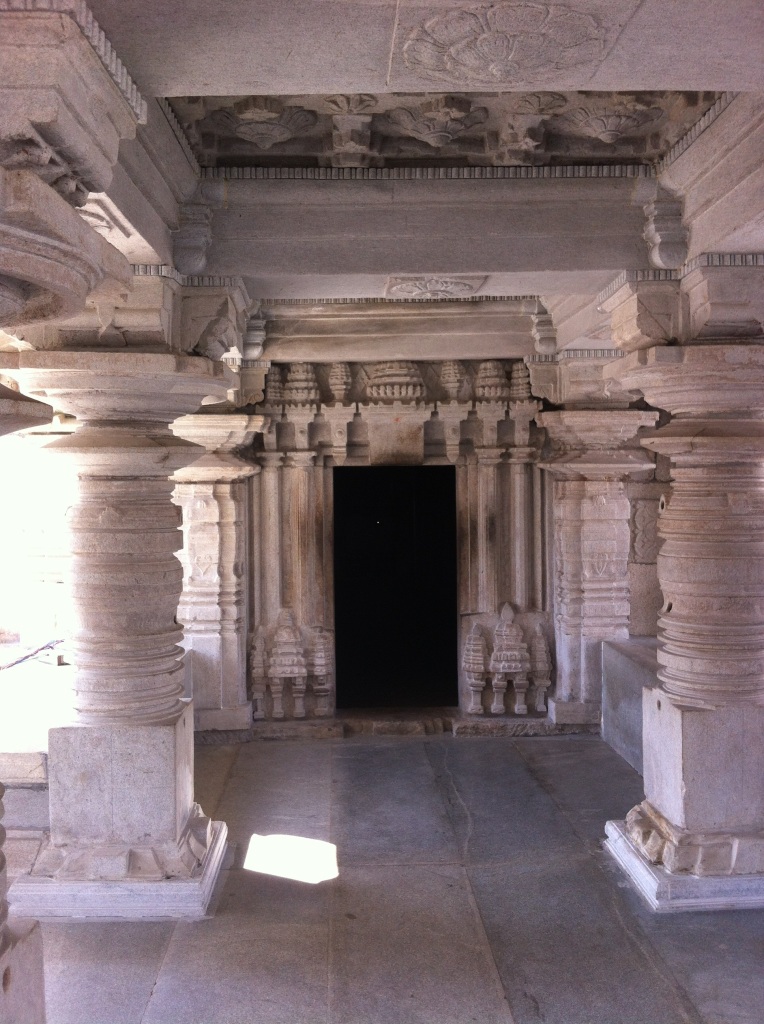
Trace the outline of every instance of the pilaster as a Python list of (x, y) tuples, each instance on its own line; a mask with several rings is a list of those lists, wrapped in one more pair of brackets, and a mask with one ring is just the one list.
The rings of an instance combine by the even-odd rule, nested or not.
[(263, 422), (263, 417), (205, 411), (178, 419), (170, 426), (175, 435), (205, 446), (204, 456), (175, 473), (174, 499), (183, 511), (184, 544), (181, 557), (184, 573), (184, 584), (177, 616), (183, 624), (187, 688), (194, 701), (195, 729), (248, 729), (251, 722), (251, 702), (247, 697), (247, 597), (245, 584), (249, 480), (260, 468), (242, 460), (234, 451), (250, 443)]
[(575, 409), (541, 413), (537, 418), (539, 425), (547, 429), (557, 454), (542, 465), (554, 478), (555, 596), (555, 629), (557, 653), (557, 686), (555, 696), (549, 701), (551, 718), (557, 723), (598, 723), (601, 715), (601, 641), (628, 637), (629, 613), (629, 593), (630, 505), (625, 488), (626, 479), (648, 479), (655, 468), (645, 453), (634, 446), (638, 430), (655, 424), (658, 414), (634, 410), (632, 409)]

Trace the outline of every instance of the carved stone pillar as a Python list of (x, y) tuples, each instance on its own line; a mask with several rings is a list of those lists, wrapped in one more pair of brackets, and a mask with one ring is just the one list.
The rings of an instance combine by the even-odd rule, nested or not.
[[(22, 926), (8, 924), (6, 856), (4, 852), (5, 828), (0, 824), (0, 975), (4, 982), (0, 990), (0, 1019), (25, 1024), (43, 1024), (45, 1019), (44, 998), (42, 935), (38, 924), (27, 922)], [(48, 423), (52, 413), (50, 407), (22, 395), (0, 383), (0, 436), (18, 430)], [(16, 365), (16, 355), (0, 353), (0, 372)], [(0, 783), (0, 823), (4, 813), (2, 797), (5, 791)], [(2, 462), (2, 454), (0, 449), (0, 466)]]
[(202, 413), (183, 417), (172, 424), (173, 434), (206, 447), (206, 455), (176, 473), (175, 499), (183, 511), (184, 548), (181, 558), (184, 570), (184, 587), (177, 615), (185, 627), (186, 675), (194, 701), (194, 716), (196, 729), (248, 729), (251, 723), (251, 703), (247, 698), (247, 617), (245, 579), (248, 479), (260, 469), (236, 456), (233, 449), (249, 444), (264, 418), (232, 413)]
[(282, 473), (283, 487), (282, 526), (283, 606), (292, 610), (299, 627), (318, 625), (310, 619), (315, 612), (315, 562), (316, 548), (315, 527), (310, 517), (312, 487), (314, 476), (315, 453), (308, 450), (294, 450), (286, 453)]
[(498, 608), (498, 559), (497, 498), (497, 471), (503, 452), (501, 448), (487, 447), (477, 449), (477, 507), (476, 511), (477, 541), (477, 612), (496, 614)]
[(32, 868), (14, 884), (10, 896), (15, 912), (34, 915), (140, 916), (194, 916), (203, 915), (222, 862), (226, 825), (209, 821), (193, 799), (193, 731), (191, 706), (182, 698), (181, 630), (175, 618), (183, 576), (175, 552), (180, 548), (179, 511), (172, 503), (170, 474), (194, 459), (199, 448), (172, 435), (167, 424), (198, 407), (205, 396), (222, 397), (229, 386), (223, 367), (200, 358), (166, 355), (63, 352), (20, 352), (17, 377), (24, 393), (43, 396), (82, 422), (78, 430), (53, 442), (50, 448), (75, 462), (80, 494), (69, 515), (71, 562), (67, 581), (74, 625), (70, 651), (74, 666), (75, 724), (49, 731), (51, 833)]
[(260, 546), (262, 591), (261, 596), (262, 623), (275, 626), (282, 604), (281, 559), (281, 507), (280, 482), (283, 453), (278, 451), (265, 451), (258, 456), (262, 467), (260, 493), (261, 500), (260, 515)]
[(658, 556), (658, 575), (664, 599), (659, 621), (659, 687), (643, 693), (645, 801), (630, 812), (625, 822), (608, 822), (608, 846), (654, 908), (665, 910), (764, 906), (764, 748), (760, 740), (764, 726), (764, 479), (764, 352), (759, 345), (712, 344), (638, 351), (606, 371), (627, 388), (640, 391), (651, 404), (671, 411), (673, 420), (641, 443), (672, 460), (672, 483), (669, 501), (658, 519), (663, 544)]
[(543, 466), (554, 476), (555, 596), (555, 628), (557, 655), (557, 686), (555, 696), (549, 702), (550, 716), (555, 723), (598, 723), (601, 715), (601, 641), (628, 638), (629, 610), (628, 560), (630, 545), (630, 506), (623, 482), (629, 477), (646, 479), (654, 470), (645, 452), (621, 447), (634, 439), (640, 428), (655, 424), (657, 413), (628, 410), (572, 410), (539, 414), (538, 423), (546, 428), (561, 454)]

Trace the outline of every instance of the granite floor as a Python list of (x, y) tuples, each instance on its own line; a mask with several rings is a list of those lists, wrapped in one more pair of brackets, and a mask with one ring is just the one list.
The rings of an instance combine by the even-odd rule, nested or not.
[[(651, 916), (599, 847), (606, 818), (621, 817), (641, 796), (641, 778), (597, 737), (483, 738), (365, 736), (347, 740), (262, 742), (198, 750), (198, 795), (205, 809), (228, 822), (235, 855), (219, 889), (216, 915), (194, 923), (44, 923), (48, 1024), (539, 1024), (762, 1024), (764, 1020), (764, 911)], [(338, 846), (340, 877), (315, 886), (245, 871), (241, 867), (249, 836), (278, 833), (329, 840)]]

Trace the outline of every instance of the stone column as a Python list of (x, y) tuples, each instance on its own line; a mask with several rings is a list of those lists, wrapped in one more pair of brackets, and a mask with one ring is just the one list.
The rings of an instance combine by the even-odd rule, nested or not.
[(268, 627), (274, 626), (282, 606), (281, 561), (281, 502), (280, 487), (281, 467), (284, 457), (281, 451), (265, 451), (259, 455), (261, 466), (260, 548), (261, 556), (261, 579), (262, 593), (261, 602), (262, 616), (261, 623)]
[(226, 826), (207, 819), (193, 798), (193, 730), (191, 705), (182, 699), (181, 630), (175, 617), (181, 590), (179, 511), (172, 503), (170, 474), (196, 458), (199, 448), (171, 434), (168, 424), (212, 395), (221, 399), (230, 385), (222, 366), (197, 357), (134, 353), (20, 352), (17, 377), (24, 393), (43, 396), (82, 422), (74, 434), (54, 441), (49, 448), (74, 461), (79, 481), (79, 499), (70, 509), (71, 563), (67, 582), (74, 626), (70, 649), (74, 667), (75, 722), (70, 726), (49, 731), (51, 833), (29, 874), (20, 877), (10, 891), (13, 909), (22, 914), (109, 917), (199, 916), (205, 912), (224, 854)]
[(658, 519), (663, 544), (658, 556), (658, 575), (664, 599), (659, 621), (659, 686), (643, 693), (645, 801), (629, 813), (625, 822), (609, 822), (607, 846), (656, 910), (764, 907), (764, 640), (764, 354), (760, 345), (708, 344), (637, 350), (605, 372), (626, 387), (640, 391), (651, 404), (671, 411), (673, 420), (641, 443), (671, 459), (673, 481), (668, 503)]
[(623, 482), (629, 477), (644, 479), (651, 477), (654, 467), (643, 451), (621, 447), (636, 437), (638, 429), (655, 424), (658, 413), (629, 410), (572, 410), (539, 414), (538, 423), (548, 431), (560, 454), (542, 466), (554, 476), (555, 596), (555, 629), (557, 656), (557, 683), (555, 696), (549, 700), (550, 718), (556, 723), (597, 724), (601, 717), (601, 641), (628, 638), (629, 610), (628, 558), (630, 543), (630, 506)]
[(185, 627), (186, 675), (194, 701), (195, 729), (248, 729), (251, 723), (251, 702), (247, 698), (247, 599), (245, 586), (248, 479), (259, 469), (235, 455), (234, 449), (249, 444), (264, 419), (235, 413), (204, 412), (180, 418), (170, 426), (175, 435), (204, 446), (206, 452), (199, 460), (175, 473), (175, 499), (183, 511), (184, 548), (181, 556), (184, 572), (184, 587), (177, 615)]
[(477, 567), (477, 611), (494, 614), (498, 613), (498, 566), (499, 548), (498, 544), (497, 471), (503, 452), (502, 448), (494, 447), (477, 448), (477, 505), (476, 509)]
[(315, 610), (313, 597), (314, 585), (315, 531), (310, 516), (315, 453), (308, 450), (294, 450), (286, 453), (282, 472), (283, 488), (283, 498), (281, 522), (281, 541), (283, 576), (283, 606), (292, 610), (298, 627), (317, 625), (310, 620)]
[[(4, 852), (5, 828), (0, 824), (0, 976), (3, 980), (0, 990), (0, 1020), (17, 1022), (21, 1024), (45, 1024), (42, 934), (38, 924), (28, 921), (22, 924), (8, 923), (7, 883), (6, 857)], [(0, 383), (0, 435), (48, 423), (52, 414), (50, 407), (26, 397)], [(15, 355), (0, 353), (0, 371), (14, 367), (17, 361)], [(6, 789), (0, 783), (0, 823), (4, 813), (2, 797)]]

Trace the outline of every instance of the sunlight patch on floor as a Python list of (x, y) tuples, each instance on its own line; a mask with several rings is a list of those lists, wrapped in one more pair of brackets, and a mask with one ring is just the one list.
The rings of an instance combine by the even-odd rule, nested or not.
[(275, 834), (265, 836), (252, 834), (243, 866), (248, 870), (314, 884), (337, 877), (339, 873), (337, 862), (337, 848), (333, 843), (296, 836)]

